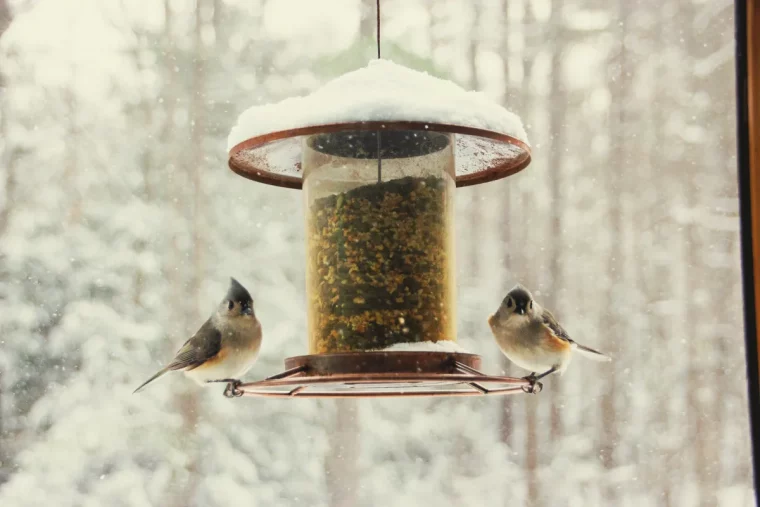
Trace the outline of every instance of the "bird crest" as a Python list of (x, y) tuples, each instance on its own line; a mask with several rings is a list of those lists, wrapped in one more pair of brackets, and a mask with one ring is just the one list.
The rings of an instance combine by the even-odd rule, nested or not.
[(230, 280), (230, 286), (227, 293), (226, 298), (228, 300), (243, 303), (248, 302), (252, 302), (252, 298), (246, 288), (235, 279), (231, 277)]
[(529, 301), (533, 299), (531, 294), (525, 287), (520, 284), (518, 284), (508, 292), (508, 296), (510, 296), (517, 301)]

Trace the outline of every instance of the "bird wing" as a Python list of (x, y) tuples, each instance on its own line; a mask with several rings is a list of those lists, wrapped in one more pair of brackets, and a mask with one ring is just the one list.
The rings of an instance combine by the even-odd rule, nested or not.
[(218, 354), (221, 348), (221, 332), (215, 328), (209, 318), (201, 327), (179, 350), (172, 361), (166, 368), (170, 370), (179, 370), (183, 369), (192, 370)]
[(562, 328), (553, 315), (548, 309), (544, 309), (542, 315), (542, 320), (545, 325), (549, 328), (554, 335), (561, 339), (570, 343), (574, 343), (566, 331)]
[(574, 345), (576, 350), (585, 356), (597, 361), (611, 361), (610, 357), (603, 353), (575, 342), (559, 324), (549, 310), (544, 309), (542, 316), (543, 323), (547, 326), (554, 335), (562, 340)]

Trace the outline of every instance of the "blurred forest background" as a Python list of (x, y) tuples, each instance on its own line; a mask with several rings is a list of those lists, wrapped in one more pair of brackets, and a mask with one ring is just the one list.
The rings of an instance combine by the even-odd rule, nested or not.
[(516, 281), (529, 286), (577, 340), (614, 355), (614, 363), (596, 364), (577, 357), (564, 377), (550, 377), (541, 395), (498, 398), (340, 401), (224, 399), (221, 387), (199, 390), (182, 376), (171, 376), (137, 396), (131, 392), (198, 327), (221, 298), (231, 274), (251, 289), (266, 338), (261, 358), (247, 378), (260, 378), (281, 371), (284, 357), (306, 353), (302, 195), (242, 180), (226, 168), (226, 137), (239, 112), (251, 105), (309, 92), (332, 77), (363, 65), (374, 56), (374, 0), (297, 1), (293, 0), (0, 0), (0, 506), (367, 506), (394, 505), (484, 506), (753, 506), (742, 334), (735, 147), (733, 4), (726, 0), (496, 0), (482, 1), (382, 0), (383, 56), (482, 91), (523, 117), (533, 148), (533, 164), (509, 179), (458, 191), (459, 344), (482, 355), (488, 373), (526, 374), (503, 360), (484, 321)]

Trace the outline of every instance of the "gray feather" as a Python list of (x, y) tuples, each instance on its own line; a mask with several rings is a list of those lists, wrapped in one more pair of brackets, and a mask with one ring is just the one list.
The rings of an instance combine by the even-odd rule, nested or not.
[(150, 383), (162, 376), (170, 370), (167, 368), (163, 368), (163, 369), (159, 371), (150, 378), (136, 389), (133, 393), (133, 394), (137, 393), (141, 391)]
[(252, 303), (252, 299), (247, 289), (235, 279), (231, 277), (230, 282), (230, 286), (227, 293), (226, 298), (228, 300), (241, 303)]
[(192, 370), (218, 354), (221, 348), (221, 332), (215, 328), (211, 319), (208, 319), (201, 327), (178, 351), (170, 364), (158, 372), (135, 390), (133, 394), (139, 392), (144, 389), (147, 385), (170, 371), (181, 370)]
[(576, 350), (586, 357), (596, 361), (604, 362), (608, 362), (613, 359), (605, 354), (586, 346), (573, 342), (576, 346)]
[(549, 327), (556, 336), (570, 343), (575, 345), (576, 350), (583, 355), (593, 360), (600, 361), (611, 361), (611, 358), (605, 354), (586, 346), (582, 345), (571, 339), (567, 333), (559, 324), (549, 310), (545, 309), (543, 310), (542, 317), (544, 324)]
[(166, 368), (170, 370), (175, 370), (194, 369), (218, 354), (221, 349), (221, 333), (214, 325), (210, 317), (201, 327), (179, 350), (172, 361)]
[(562, 328), (553, 315), (548, 309), (543, 309), (543, 312), (541, 316), (544, 324), (549, 327), (554, 334), (558, 337), (566, 341), (573, 343), (573, 341), (565, 330)]

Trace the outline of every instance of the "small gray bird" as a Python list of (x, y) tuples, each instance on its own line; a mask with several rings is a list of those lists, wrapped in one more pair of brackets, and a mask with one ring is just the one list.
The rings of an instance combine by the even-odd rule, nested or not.
[(257, 358), (262, 343), (262, 328), (253, 311), (253, 301), (248, 291), (235, 279), (231, 278), (230, 286), (226, 295), (215, 312), (201, 327), (179, 350), (171, 363), (159, 371), (133, 392), (138, 393), (148, 384), (170, 371), (181, 370), (189, 377), (201, 385), (211, 382), (229, 382), (225, 394), (241, 394), (235, 390), (240, 384), (239, 378), (249, 370)]
[(541, 390), (540, 379), (554, 372), (563, 374), (571, 360), (573, 351), (577, 351), (585, 356), (597, 361), (610, 361), (611, 357), (575, 342), (559, 324), (550, 311), (540, 306), (533, 298), (529, 291), (519, 284), (506, 295), (497, 311), (487, 319), (499, 347), (506, 357), (520, 367), (532, 372), (525, 379), (531, 383), (530, 388), (526, 388), (526, 392), (535, 392), (536, 383)]

